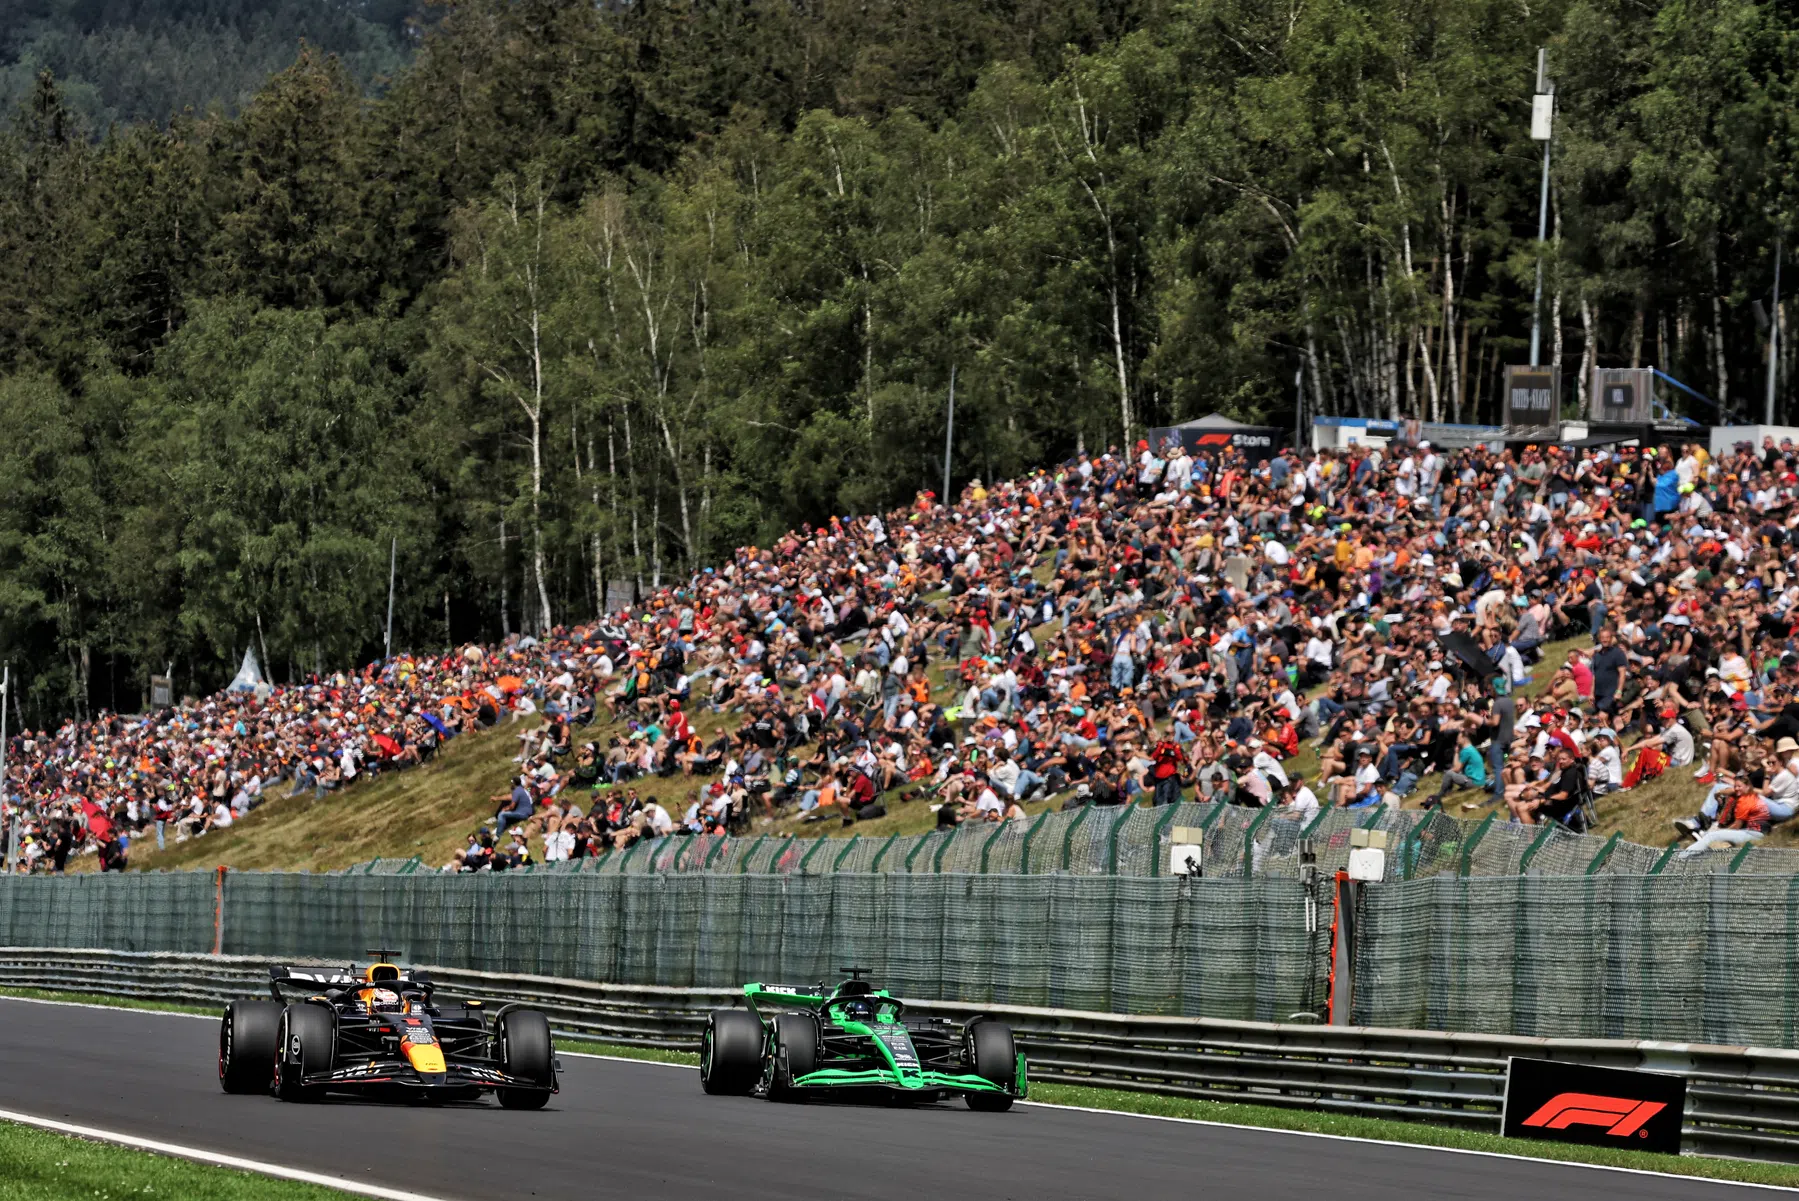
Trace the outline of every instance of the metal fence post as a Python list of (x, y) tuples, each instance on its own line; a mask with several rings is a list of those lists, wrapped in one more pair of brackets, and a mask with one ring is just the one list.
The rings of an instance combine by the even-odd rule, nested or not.
[(758, 837), (739, 863), (738, 874), (746, 874), (751, 860), (769, 836), (765, 834)]
[(1497, 816), (1497, 809), (1486, 815), (1473, 832), (1463, 840), (1460, 868), (1460, 875), (1465, 878), (1471, 874), (1473, 853), (1494, 822)]
[(859, 834), (852, 834), (833, 862), (832, 871), (835, 872), (841, 869), (842, 864), (860, 838)]
[(1276, 804), (1270, 803), (1263, 806), (1245, 831), (1241, 875), (1246, 878), (1253, 876), (1253, 857), (1254, 841), (1262, 826), (1276, 811)]
[(216, 956), (222, 954), (222, 945), (224, 914), (224, 894), (225, 880), (228, 870), (226, 866), (220, 864), (216, 869), (214, 907), (214, 939), (211, 953)]
[(802, 858), (796, 873), (804, 875), (812, 858), (825, 845), (827, 840), (821, 836), (813, 840), (814, 845), (810, 848)]
[[(980, 870), (982, 874), (987, 874), (989, 866), (989, 857), (992, 846), (995, 841), (1004, 831), (1007, 823), (1001, 822), (996, 824), (994, 831), (983, 841), (980, 862)], [(909, 854), (907, 862), (909, 866), (911, 856)]]
[(1089, 816), (1095, 806), (1090, 801), (1077, 809), (1077, 816), (1069, 823), (1065, 832), (1062, 853), (1062, 870), (1066, 872), (1070, 869), (1073, 838), (1076, 832)]
[(1118, 841), (1122, 827), (1130, 818), (1138, 806), (1126, 805), (1120, 815), (1109, 828), (1107, 836), (1107, 856), (1110, 874), (1118, 875)]
[(1527, 875), (1529, 866), (1540, 849), (1553, 835), (1556, 828), (1553, 823), (1546, 822), (1541, 825), (1541, 831), (1521, 856), (1518, 869), (1518, 875)]
[(1347, 871), (1337, 871), (1335, 879), (1329, 984), (1327, 999), (1327, 1025), (1345, 1026), (1350, 1024), (1354, 997), (1354, 978), (1357, 938), (1356, 913), (1362, 885), (1349, 879)]
[(913, 870), (913, 862), (930, 840), (931, 834), (926, 834), (919, 836), (904, 861), (905, 871), (910, 875)]
[[(1024, 838), (1021, 860), (1020, 874), (1029, 874), (1032, 843), (1039, 829), (1049, 817), (1050, 811), (1046, 809), (1030, 826)], [(940, 863), (941, 857), (941, 851), (937, 857)]]
[(1584, 874), (1590, 876), (1596, 874), (1609, 859), (1621, 839), (1621, 833), (1615, 831), (1602, 846), (1589, 863)]
[(901, 836), (897, 832), (892, 835), (881, 845), (870, 866), (870, 872), (878, 872), (882, 861), (889, 848)]

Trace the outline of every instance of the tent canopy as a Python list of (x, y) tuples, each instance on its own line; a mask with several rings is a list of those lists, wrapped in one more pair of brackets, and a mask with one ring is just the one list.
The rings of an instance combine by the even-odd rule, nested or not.
[(227, 687), (227, 691), (254, 691), (267, 683), (260, 667), (253, 647), (247, 647), (238, 673)]
[(1267, 427), (1246, 424), (1215, 413), (1206, 416), (1179, 423), (1167, 428), (1178, 429), (1189, 429), (1193, 428), (1235, 430), (1261, 430)]

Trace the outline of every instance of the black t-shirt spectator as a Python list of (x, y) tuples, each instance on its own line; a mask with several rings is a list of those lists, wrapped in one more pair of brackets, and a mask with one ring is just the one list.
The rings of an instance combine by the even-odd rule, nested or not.
[(1628, 659), (1623, 649), (1615, 644), (1609, 647), (1602, 647), (1593, 654), (1590, 664), (1594, 679), (1594, 696), (1596, 704), (1603, 704), (1616, 698), (1620, 684), (1621, 673), (1628, 663)]
[(1584, 780), (1585, 767), (1577, 762), (1565, 769), (1548, 787), (1545, 793), (1547, 799), (1543, 811), (1545, 815), (1557, 820), (1563, 819), (1575, 808)]
[(1762, 731), (1760, 736), (1771, 741), (1789, 737), (1799, 739), (1799, 700), (1785, 705), (1769, 727)]

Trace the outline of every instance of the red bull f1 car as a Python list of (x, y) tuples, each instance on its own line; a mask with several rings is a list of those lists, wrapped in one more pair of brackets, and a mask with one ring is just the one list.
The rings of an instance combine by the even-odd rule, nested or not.
[(540, 1109), (557, 1090), (557, 1064), (548, 1022), (542, 1012), (512, 1004), (489, 1011), (480, 1001), (438, 1002), (430, 976), (378, 961), (361, 973), (270, 967), (270, 1000), (237, 1000), (226, 1006), (221, 1022), (218, 1067), (221, 1086), (227, 1093), (269, 1093), (288, 1101), (316, 1100), (337, 1092), (426, 1102), (475, 1101), (492, 1092), (506, 1109)]
[(926, 1102), (961, 1096), (974, 1111), (1005, 1111), (1028, 1094), (1026, 1062), (1007, 1024), (980, 1016), (961, 1024), (942, 1018), (906, 1017), (903, 1003), (861, 978), (861, 969), (843, 969), (852, 976), (834, 990), (749, 984), (744, 989), (749, 1009), (717, 1009), (710, 1014), (701, 1041), (701, 1083), (706, 1094), (759, 1096), (794, 1101), (832, 1097)]

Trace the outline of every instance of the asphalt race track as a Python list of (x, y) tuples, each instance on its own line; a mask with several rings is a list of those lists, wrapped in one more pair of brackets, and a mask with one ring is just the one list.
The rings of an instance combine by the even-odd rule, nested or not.
[(691, 1069), (564, 1056), (563, 1091), (538, 1113), (503, 1111), (494, 1103), (433, 1109), (345, 1102), (304, 1105), (222, 1094), (216, 1083), (216, 1024), (191, 1017), (0, 1001), (0, 1108), (453, 1199), (731, 1199), (926, 1201), (940, 1199), (1253, 1198), (1257, 1201), (1401, 1201), (1405, 1199), (1737, 1198), (1755, 1195), (1736, 1186), (1375, 1144), (1311, 1138), (1026, 1106), (1005, 1114), (974, 1114), (958, 1104), (911, 1109), (809, 1105), (705, 1097)]

